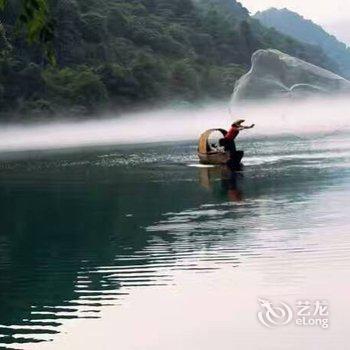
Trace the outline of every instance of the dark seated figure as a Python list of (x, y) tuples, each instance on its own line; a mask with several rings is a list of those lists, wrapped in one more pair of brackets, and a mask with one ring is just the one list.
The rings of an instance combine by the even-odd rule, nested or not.
[(239, 150), (240, 151), (235, 151), (233, 154), (232, 152), (229, 160), (227, 163), (227, 166), (235, 170), (240, 170), (242, 167), (241, 161), (244, 155), (244, 152)]
[(250, 126), (245, 126), (241, 124), (244, 123), (244, 119), (239, 119), (231, 125), (231, 128), (219, 142), (220, 146), (224, 147), (226, 152), (230, 152), (230, 158), (227, 164), (230, 168), (236, 169), (241, 167), (241, 161), (244, 155), (244, 151), (237, 151), (236, 149), (235, 140), (238, 135), (242, 130), (254, 128), (254, 123)]

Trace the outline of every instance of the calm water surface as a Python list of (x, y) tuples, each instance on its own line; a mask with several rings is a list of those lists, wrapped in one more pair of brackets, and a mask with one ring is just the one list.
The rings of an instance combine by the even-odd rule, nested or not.
[[(288, 138), (249, 141), (240, 144), (246, 151), (244, 172), (234, 174), (224, 169), (192, 167), (197, 163), (195, 144), (149, 145), (50, 155), (19, 161), (1, 161), (0, 185), (0, 348), (17, 349), (174, 349), (179, 350), (214, 349), (348, 349), (350, 318), (350, 142), (349, 135), (314, 136), (302, 139)], [(288, 325), (269, 329), (257, 322), (258, 298), (265, 298), (277, 303), (283, 301), (292, 306), (299, 300), (326, 300), (329, 304), (329, 328)]]

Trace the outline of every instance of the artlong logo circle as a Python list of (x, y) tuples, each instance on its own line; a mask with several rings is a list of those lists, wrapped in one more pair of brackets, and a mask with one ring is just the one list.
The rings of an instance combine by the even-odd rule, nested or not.
[(273, 328), (277, 326), (283, 326), (288, 324), (292, 321), (293, 317), (293, 311), (291, 307), (287, 303), (281, 302), (277, 305), (273, 305), (269, 300), (259, 298), (258, 301), (260, 305), (261, 309), (258, 313), (258, 319), (260, 323), (269, 328)]

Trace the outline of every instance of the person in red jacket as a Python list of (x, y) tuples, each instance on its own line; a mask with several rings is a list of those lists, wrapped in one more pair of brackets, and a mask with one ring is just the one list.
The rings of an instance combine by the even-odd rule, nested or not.
[(225, 148), (225, 150), (230, 152), (231, 156), (231, 158), (234, 158), (234, 154), (236, 151), (235, 139), (238, 135), (240, 131), (253, 128), (256, 124), (249, 125), (251, 126), (247, 126), (241, 125), (246, 121), (242, 119), (239, 119), (232, 124), (231, 127), (224, 137), (224, 141), (223, 144)]

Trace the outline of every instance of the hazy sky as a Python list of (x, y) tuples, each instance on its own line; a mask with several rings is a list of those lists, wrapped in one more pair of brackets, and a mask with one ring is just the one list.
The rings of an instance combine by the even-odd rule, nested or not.
[(339, 37), (339, 39), (346, 41), (350, 44), (350, 0), (240, 0), (243, 5), (251, 12), (254, 13), (259, 10), (264, 10), (270, 7), (283, 8), (287, 8), (294, 11), (315, 22)]

